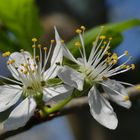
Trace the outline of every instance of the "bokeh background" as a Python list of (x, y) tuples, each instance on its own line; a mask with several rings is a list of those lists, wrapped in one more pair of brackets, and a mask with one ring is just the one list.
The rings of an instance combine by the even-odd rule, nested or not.
[[(43, 44), (53, 38), (53, 26), (56, 25), (63, 39), (67, 42), (75, 36), (75, 29), (81, 25), (85, 25), (87, 29), (89, 29), (97, 25), (113, 22), (117, 22), (129, 19), (136, 18), (140, 18), (140, 0), (58, 0), (34, 0), (35, 4), (37, 7), (39, 14), (39, 23), (33, 22), (33, 26), (36, 24), (40, 24), (42, 29), (45, 34), (39, 38)], [(117, 114), (119, 120), (119, 124), (117, 129), (113, 131), (105, 128), (96, 122), (89, 113), (89, 108), (84, 108), (81, 112), (81, 110), (75, 114), (71, 114), (64, 117), (60, 117), (52, 120), (48, 122), (38, 125), (27, 131), (8, 138), (7, 140), (50, 140), (134, 140), (140, 140), (140, 100), (138, 99), (133, 102), (133, 105), (130, 111), (112, 104)], [(140, 83), (140, 27), (136, 27), (123, 32), (124, 40), (115, 51), (120, 54), (127, 49), (131, 55), (134, 56), (132, 61), (136, 64), (136, 70), (128, 72), (114, 78), (123, 81), (129, 82), (133, 84), (137, 84)], [(5, 59), (4, 61), (1, 57), (0, 66), (4, 65), (0, 69), (0, 74), (7, 75), (9, 74), (4, 64)], [(8, 33), (7, 36), (12, 39), (13, 45), (18, 48), (18, 43), (15, 39), (13, 34)], [(3, 18), (1, 20), (1, 13), (0, 16), (0, 32), (7, 29), (5, 29), (6, 22), (2, 22)], [(34, 32), (32, 34), (32, 37), (37, 30), (38, 29), (34, 28), (30, 31)], [(28, 36), (29, 41), (31, 38), (28, 33), (25, 33), (25, 38)], [(3, 2), (0, 0), (0, 6), (3, 6)], [(3, 1), (6, 3), (8, 7), (8, 0)], [(21, 36), (20, 42), (24, 42)], [(28, 12), (34, 14), (30, 9)], [(15, 26), (18, 21), (14, 21)], [(4, 12), (11, 9), (7, 8)], [(0, 40), (2, 36), (0, 33)], [(25, 24), (27, 24), (26, 21), (25, 19)], [(24, 17), (22, 17), (24, 21)], [(1, 41), (0, 45), (2, 45)]]

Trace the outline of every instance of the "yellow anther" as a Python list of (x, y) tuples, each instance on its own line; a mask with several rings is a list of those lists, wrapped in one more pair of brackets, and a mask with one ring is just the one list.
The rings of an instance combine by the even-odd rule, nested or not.
[(107, 42), (105, 41), (102, 43), (107, 44)]
[(61, 40), (61, 43), (64, 43), (64, 40)]
[(106, 54), (109, 56), (112, 54), (110, 53)]
[(21, 72), (23, 72), (23, 69), (20, 69)]
[(37, 42), (37, 38), (32, 38), (33, 43), (34, 42)]
[(101, 39), (105, 39), (107, 37), (103, 35), (102, 35), (98, 38)]
[(80, 33), (83, 31), (79, 29), (78, 30), (77, 28), (75, 32), (79, 34)]
[(105, 54), (108, 55), (108, 51), (106, 51)]
[(138, 90), (140, 90), (140, 85), (138, 85), (134, 87)]
[(124, 51), (125, 55), (128, 56), (128, 51)]
[(43, 46), (40, 44), (38, 44), (38, 48), (41, 48)]
[(109, 40), (112, 40), (112, 37), (109, 37)]
[(101, 49), (104, 49), (105, 47), (106, 46), (101, 46)]
[(9, 60), (8, 62), (7, 60), (7, 65), (13, 64), (15, 61), (16, 60)]
[(126, 69), (130, 68), (130, 65), (128, 65), (127, 64)]
[(105, 76), (103, 76), (102, 78), (103, 80), (107, 80), (109, 79)]
[(108, 50), (109, 49), (112, 47), (108, 46)]
[(112, 62), (112, 64), (116, 64), (117, 62), (118, 61), (114, 59)]
[(10, 52), (8, 51), (4, 53), (1, 55), (4, 57), (6, 57), (10, 55)]
[(28, 72), (29, 71), (26, 71), (22, 72), (26, 75)]
[(118, 60), (118, 57), (116, 53), (112, 53), (114, 54), (110, 57), (113, 58), (111, 59)]
[(36, 56), (35, 58), (38, 62), (39, 60), (39, 56)]
[(80, 27), (84, 32), (86, 28), (85, 27), (85, 26), (82, 26)]
[(24, 49), (20, 49), (20, 52), (24, 52)]
[(129, 100), (129, 96), (125, 95), (127, 96), (124, 96), (124, 101), (128, 101)]
[(51, 42), (52, 43), (54, 43), (56, 41), (52, 39)]
[(81, 44), (78, 40), (76, 43), (75, 41), (75, 46), (78, 47), (82, 46), (81, 45)]
[(45, 50), (43, 51), (47, 51), (48, 48), (46, 47), (42, 48)]
[(32, 45), (32, 48), (36, 48), (36, 45)]
[(135, 64), (131, 64), (132, 71), (133, 70), (135, 69)]

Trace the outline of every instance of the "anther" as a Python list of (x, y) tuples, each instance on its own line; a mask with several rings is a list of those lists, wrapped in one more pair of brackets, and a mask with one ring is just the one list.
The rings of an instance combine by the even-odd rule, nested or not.
[(51, 40), (51, 43), (54, 43), (55, 41), (56, 40)]
[(32, 45), (32, 48), (36, 48), (36, 45)]
[(64, 43), (64, 40), (61, 40), (61, 43)]
[(124, 53), (127, 57), (128, 55), (128, 51), (124, 51)]
[(6, 57), (10, 55), (10, 52), (8, 51), (4, 53), (1, 55), (4, 57)]
[(103, 76), (102, 78), (103, 80), (107, 80), (109, 79), (105, 76)]
[(33, 43), (34, 42), (37, 42), (37, 38), (32, 38)]
[(85, 27), (85, 26), (82, 26), (80, 27), (84, 32), (86, 28)]
[(78, 47), (82, 46), (81, 45), (81, 44), (78, 40), (76, 43), (75, 41), (75, 46)]
[(133, 70), (135, 69), (135, 64), (131, 64), (132, 71)]
[(24, 49), (20, 49), (20, 52), (24, 52)]
[(101, 39), (105, 39), (107, 37), (103, 35), (102, 35), (98, 38)]
[(79, 33), (83, 32), (79, 29), (75, 29), (77, 30), (75, 32), (79, 34)]
[(47, 51), (47, 47), (42, 48), (45, 50), (43, 51)]
[(129, 100), (129, 96), (125, 95), (127, 96), (124, 96), (124, 101), (128, 101)]
[(138, 90), (140, 90), (140, 85), (138, 85), (134, 87)]
[(38, 44), (38, 48), (41, 48), (43, 46), (40, 44)]

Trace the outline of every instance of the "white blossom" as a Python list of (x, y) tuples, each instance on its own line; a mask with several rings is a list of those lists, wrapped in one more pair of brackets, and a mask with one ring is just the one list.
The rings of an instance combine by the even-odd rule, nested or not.
[[(88, 96), (88, 100), (90, 108), (90, 111), (93, 117), (101, 124), (106, 127), (111, 129), (115, 129), (117, 127), (118, 121), (116, 115), (107, 99), (100, 93), (98, 89), (97, 90), (98, 85), (101, 85), (104, 91), (107, 93), (111, 100), (120, 105), (126, 108), (130, 108), (131, 104), (127, 92), (125, 88), (122, 84), (130, 85), (131, 87), (131, 84), (123, 82), (121, 82), (109, 79), (109, 77), (122, 73), (135, 68), (135, 64), (128, 65), (128, 61), (131, 60), (132, 57), (128, 55), (128, 52), (126, 51), (121, 55), (119, 56), (115, 53), (111, 54), (109, 51), (111, 38), (106, 38), (105, 36), (101, 35), (101, 30), (97, 37), (90, 51), (90, 55), (88, 57), (86, 53), (84, 39), (83, 39), (85, 27), (82, 26), (81, 29), (77, 29), (76, 31), (79, 35), (80, 41), (75, 42), (75, 45), (79, 51), (81, 57), (76, 59), (73, 55), (63, 43), (63, 46), (64, 56), (72, 61), (79, 66), (78, 67), (77, 70), (65, 65), (62, 69), (61, 73), (58, 74), (61, 79), (67, 84), (73, 86), (79, 90), (83, 90), (84, 81), (90, 84), (91, 85), (91, 89), (89, 91)], [(123, 63), (118, 66), (114, 65), (123, 57), (127, 57), (127, 60)]]
[[(49, 48), (49, 49), (45, 47), (43, 49), (40, 44), (37, 47), (36, 43), (37, 39), (33, 37), (32, 41), (34, 42), (33, 46), (33, 54), (32, 56), (29, 52), (22, 50), (20, 51), (22, 52), (15, 52), (11, 54), (8, 52), (3, 53), (3, 56), (9, 56), (9, 58), (7, 62), (8, 69), (9, 69), (13, 77), (12, 79), (5, 77), (1, 75), (0, 78), (9, 82), (11, 83), (9, 84), (5, 84), (0, 86), (0, 112), (1, 112), (5, 111), (10, 108), (12, 110), (7, 119), (0, 123), (1, 128), (3, 131), (7, 131), (14, 130), (25, 125), (26, 123), (33, 115), (37, 106), (39, 106), (38, 102), (46, 103), (47, 102), (55, 97), (61, 96), (61, 100), (67, 96), (65, 94), (69, 95), (72, 91), (71, 87), (64, 84), (55, 85), (53, 86), (48, 84), (47, 82), (48, 80), (56, 77), (59, 70), (59, 65), (58, 67), (57, 63), (62, 63), (63, 55), (62, 51), (61, 40), (56, 29), (55, 30), (55, 35), (56, 45), (53, 51), (53, 46), (54, 40), (51, 40), (51, 44)], [(50, 65), (49, 67), (49, 60), (51, 56)], [(37, 55), (37, 50), (39, 51), (39, 55)], [(52, 52), (52, 56), (50, 55)]]

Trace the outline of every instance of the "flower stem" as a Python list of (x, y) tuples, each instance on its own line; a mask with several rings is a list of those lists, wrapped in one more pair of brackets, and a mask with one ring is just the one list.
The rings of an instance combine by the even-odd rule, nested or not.
[(46, 115), (48, 115), (57, 111), (64, 107), (67, 103), (71, 101), (74, 97), (72, 94), (71, 96), (70, 96), (56, 105), (54, 105), (54, 106), (50, 108), (46, 107), (44, 107), (44, 112), (45, 110)]

